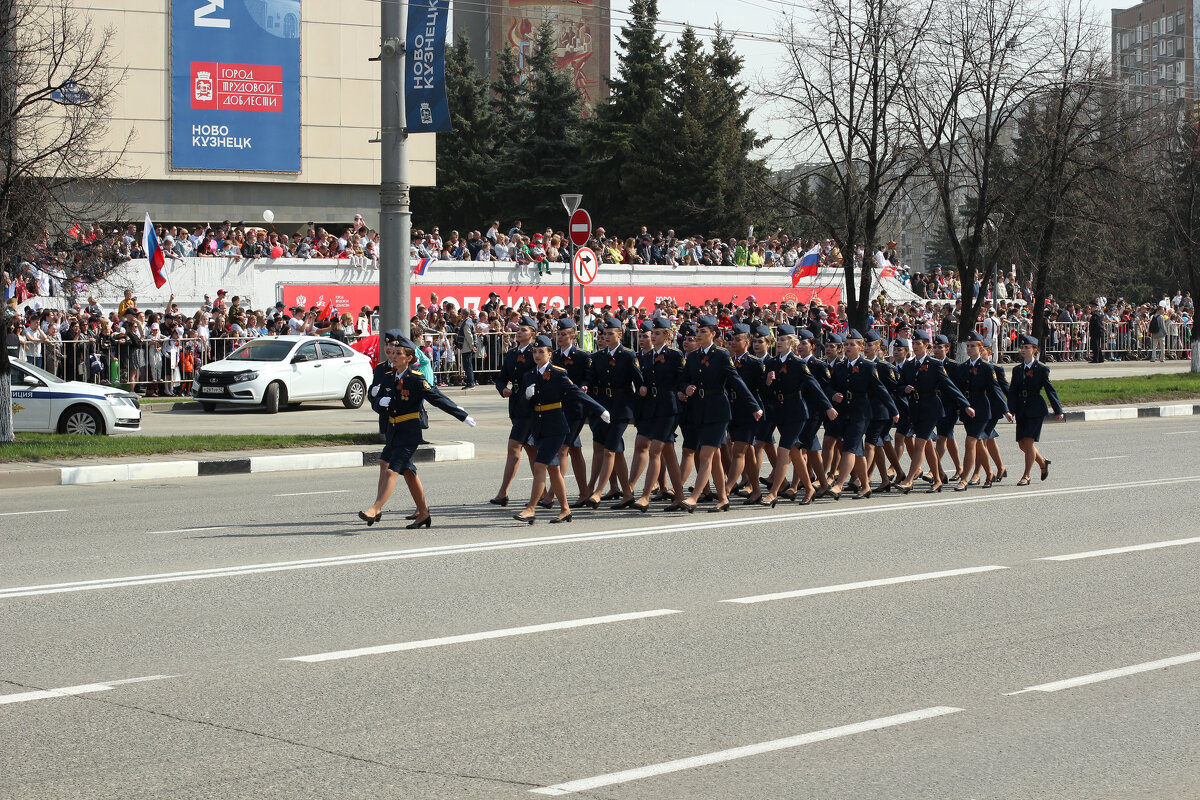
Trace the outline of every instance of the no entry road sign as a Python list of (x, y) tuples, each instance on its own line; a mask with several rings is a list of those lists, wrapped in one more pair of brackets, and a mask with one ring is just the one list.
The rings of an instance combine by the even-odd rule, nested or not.
[(570, 238), (573, 244), (577, 246), (582, 246), (586, 244), (591, 235), (592, 225), (589, 213), (585, 210), (581, 208), (575, 211), (571, 216), (569, 226)]
[(572, 261), (572, 267), (574, 276), (581, 284), (588, 285), (596, 278), (598, 270), (598, 259), (594, 251), (587, 247), (581, 247), (575, 254)]

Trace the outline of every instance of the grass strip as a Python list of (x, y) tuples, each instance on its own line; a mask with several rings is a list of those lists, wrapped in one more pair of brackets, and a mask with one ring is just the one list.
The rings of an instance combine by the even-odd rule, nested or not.
[(17, 433), (15, 442), (0, 445), (0, 462), (30, 462), (77, 457), (108, 457), (270, 449), (302, 447), (381, 445), (379, 435), (372, 433), (267, 435), (252, 434), (244, 435), (120, 436), (92, 436), (40, 433)]
[(1146, 403), (1200, 398), (1200, 374), (1184, 373), (1157, 374), (1112, 378), (1055, 380), (1052, 372), (1052, 379), (1063, 406), (1080, 406)]

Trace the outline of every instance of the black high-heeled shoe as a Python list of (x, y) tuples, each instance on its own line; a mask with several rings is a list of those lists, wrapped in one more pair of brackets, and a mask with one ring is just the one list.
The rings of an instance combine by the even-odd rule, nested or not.
[(840, 501), (842, 494), (841, 490), (836, 491), (832, 489), (826, 490), (826, 496), (832, 497), (836, 501)]
[(366, 522), (367, 526), (370, 527), (381, 520), (382, 516), (382, 511), (373, 517), (369, 516), (365, 512), (360, 510), (357, 515), (360, 520)]
[(407, 520), (416, 520), (418, 515), (414, 512), (404, 517)]
[(789, 501), (795, 501), (799, 492), (795, 489), (790, 488), (781, 492), (780, 497)]
[(694, 513), (698, 504), (690, 503), (686, 501), (681, 501), (679, 504), (679, 508), (684, 511), (690, 514), (694, 514)]
[(890, 493), (894, 486), (894, 481), (889, 479), (879, 485), (875, 490), (876, 492), (885, 493)]
[(516, 514), (512, 515), (513, 519), (531, 525), (535, 523), (536, 517), (532, 515), (528, 516), (524, 516), (521, 512)]
[(939, 484), (933, 485), (928, 488), (925, 493), (930, 494), (936, 493), (940, 493), (944, 484), (940, 483)]
[(609, 510), (623, 510), (628, 508), (634, 503), (634, 499), (630, 498), (629, 500), (623, 501), (615, 505), (611, 506)]
[(683, 500), (678, 503), (673, 503), (661, 509), (661, 511), (669, 513), (674, 512), (680, 512), (684, 511), (683, 504)]
[(629, 508), (634, 509), (644, 514), (648, 512), (649, 507), (650, 503), (648, 502), (644, 505), (640, 504), (636, 501), (630, 504)]
[(958, 492), (966, 491), (970, 483), (961, 481), (953, 487), (953, 491)]
[(503, 507), (507, 506), (509, 501), (507, 496), (503, 497), (494, 497), (488, 500), (488, 503), (491, 504)]
[(780, 498), (777, 496), (768, 502), (764, 498), (760, 497), (758, 500), (757, 504), (761, 506), (765, 506), (773, 509), (777, 504)]
[(418, 529), (423, 527), (427, 528), (431, 528), (431, 513), (422, 519), (414, 522), (406, 526), (406, 529)]
[(1026, 477), (1021, 478), (1015, 485), (1019, 487), (1026, 486), (1030, 486), (1030, 478)]
[(564, 516), (557, 516), (550, 519), (550, 524), (567, 523), (572, 522), (573, 518), (573, 514), (569, 512)]
[(551, 509), (554, 505), (554, 501), (551, 499), (544, 498), (539, 500), (537, 506), (546, 509)]
[(993, 487), (994, 479), (992, 475), (987, 475), (985, 482), (980, 487), (984, 489), (989, 489)]
[(1046, 459), (1042, 468), (1040, 478), (1041, 481), (1045, 481), (1047, 479), (1049, 472), (1049, 467), (1051, 463), (1050, 459)]
[(913, 489), (912, 484), (907, 484), (900, 483), (895, 486), (895, 489), (901, 494), (906, 495), (910, 493)]
[(1001, 471), (999, 476), (995, 480), (995, 482), (999, 482), (1008, 476), (1007, 468), (1005, 466)]
[(743, 505), (758, 505), (762, 497), (761, 491), (759, 493), (753, 496), (746, 497), (743, 501)]
[(708, 510), (708, 513), (726, 512), (730, 510), (730, 504), (727, 500), (726, 502)]
[(810, 490), (803, 499), (797, 501), (799, 506), (804, 506), (812, 504), (816, 496), (815, 491)]
[(589, 508), (596, 509), (600, 506), (600, 501), (587, 497), (589, 498), (584, 498), (577, 501), (576, 505), (580, 505)]
[(616, 500), (620, 498), (623, 494), (618, 490), (613, 490), (599, 498), (604, 501), (612, 500)]
[(867, 490), (858, 492), (851, 498), (855, 500), (869, 499), (872, 494), (872, 490), (868, 488)]

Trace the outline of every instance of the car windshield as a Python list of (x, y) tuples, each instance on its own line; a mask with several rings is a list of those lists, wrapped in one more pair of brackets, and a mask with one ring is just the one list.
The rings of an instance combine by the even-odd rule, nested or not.
[(294, 342), (277, 340), (255, 340), (242, 345), (231, 353), (226, 360), (259, 361), (282, 361), (287, 358), (294, 346)]
[(61, 378), (34, 365), (27, 363), (22, 363), (20, 368), (25, 370), (35, 375), (47, 383), (58, 384), (67, 382)]

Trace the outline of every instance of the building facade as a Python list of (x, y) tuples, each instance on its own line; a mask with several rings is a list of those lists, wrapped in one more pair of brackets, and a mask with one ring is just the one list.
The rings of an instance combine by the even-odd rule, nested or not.
[[(154, 0), (75, 0), (73, 5), (98, 30), (113, 29), (113, 62), (126, 71), (108, 128), (112, 148), (119, 149), (131, 130), (135, 135), (122, 164), (121, 199), (131, 218), (139, 219), (147, 210), (156, 221), (188, 223), (228, 220), (261, 220), (264, 209), (272, 209), (279, 230), (312, 221), (320, 223), (348, 222), (361, 212), (369, 226), (378, 225), (380, 166), (380, 121), (380, 64), (369, 60), (379, 53), (380, 6), (370, 0)], [(298, 128), (255, 138), (265, 163), (275, 147), (294, 154), (286, 171), (259, 171), (252, 160), (240, 168), (181, 168), (180, 149), (195, 132), (189, 122), (181, 131), (182, 109), (172, 93), (189, 92), (184, 108), (220, 107), (237, 120), (288, 116)], [(252, 42), (228, 55), (209, 54), (201, 38), (215, 30), (237, 36), (240, 23), (251, 37), (268, 35), (267, 42), (299, 40), (293, 68), (299, 84), (289, 83), (287, 65), (280, 76), (269, 60)], [(410, 173), (413, 185), (433, 185), (435, 178), (435, 135), (425, 134), (409, 137)], [(181, 75), (180, 57), (186, 48), (199, 42), (198, 55), (189, 57), (191, 70)], [(220, 79), (230, 75), (223, 100)]]
[(1127, 89), (1131, 97), (1142, 108), (1185, 100), (1190, 104), (1195, 104), (1196, 66), (1200, 61), (1200, 43), (1195, 38), (1194, 20), (1200, 12), (1199, 0), (1149, 0), (1132, 8), (1112, 10), (1112, 55), (1115, 75)]
[(470, 39), (472, 56), (480, 73), (495, 81), (497, 74), (497, 55), (506, 45), (513, 48), (523, 75), (536, 37), (537, 29), (544, 19), (552, 22), (556, 32), (555, 55), (561, 70), (569, 74), (586, 107), (590, 107), (608, 96), (606, 77), (610, 74), (611, 42), (610, 0), (497, 0), (491, 3), (463, 4), (454, 8), (454, 25), (456, 33), (466, 33)]

